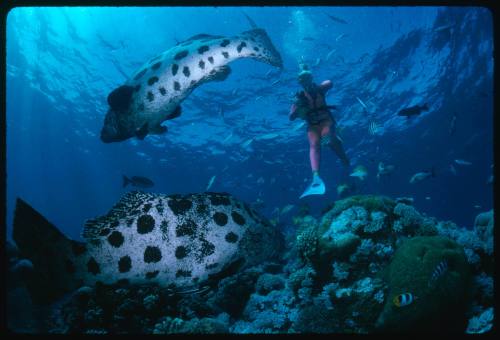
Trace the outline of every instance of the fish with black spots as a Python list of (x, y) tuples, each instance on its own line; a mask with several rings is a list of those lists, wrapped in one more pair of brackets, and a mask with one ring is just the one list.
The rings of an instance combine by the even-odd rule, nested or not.
[(280, 68), (283, 66), (282, 58), (264, 29), (255, 28), (234, 36), (228, 37), (205, 34), (198, 34), (176, 45), (152, 58), (142, 66), (122, 85), (112, 91), (107, 98), (109, 108), (106, 114), (100, 136), (101, 140), (105, 143), (120, 142), (136, 136), (140, 141), (150, 134), (162, 134), (166, 132), (168, 127), (161, 125), (164, 121), (176, 118), (181, 115), (181, 103), (199, 86), (208, 82), (225, 80), (231, 72), (228, 64), (235, 60), (243, 58), (252, 58)]
[(32, 262), (34, 277), (26, 283), (37, 301), (49, 302), (82, 286), (92, 286), (98, 283), (113, 285), (123, 283), (134, 285), (151, 284), (182, 291), (198, 288), (248, 267), (256, 265), (278, 256), (283, 243), (282, 235), (255, 211), (245, 203), (228, 194), (211, 192), (182, 195), (177, 194), (169, 195), (134, 191), (124, 195), (106, 215), (87, 220), (82, 231), (83, 242), (70, 239), (24, 201), (18, 198), (14, 214), (13, 238), (22, 257)]

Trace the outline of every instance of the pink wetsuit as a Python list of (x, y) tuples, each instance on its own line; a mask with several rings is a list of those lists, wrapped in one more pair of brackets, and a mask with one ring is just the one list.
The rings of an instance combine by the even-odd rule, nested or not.
[[(330, 138), (330, 146), (337, 154), (346, 165), (350, 165), (343, 149), (340, 141), (335, 133), (335, 121), (330, 112), (326, 104), (325, 97), (326, 92), (333, 87), (330, 80), (325, 80), (320, 85), (316, 85), (316, 94), (310, 94), (301, 90), (301, 94), (306, 98), (308, 107), (311, 109), (305, 118), (308, 123), (308, 128), (307, 132), (310, 148), (310, 160), (312, 171), (319, 171), (320, 161), (320, 154), (321, 138), (328, 135)], [(295, 103), (291, 108), (289, 116), (290, 120), (294, 120), (296, 117), (294, 114), (298, 107)]]

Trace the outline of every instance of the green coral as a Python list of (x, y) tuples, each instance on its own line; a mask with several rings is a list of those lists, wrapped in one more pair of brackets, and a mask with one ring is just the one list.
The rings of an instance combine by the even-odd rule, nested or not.
[[(396, 252), (389, 266), (387, 279), (389, 287), (389, 291), (384, 308), (377, 321), (377, 327), (384, 331), (418, 331), (438, 329), (449, 331), (464, 332), (467, 325), (465, 313), (470, 298), (471, 272), (462, 246), (448, 238), (440, 236), (423, 236), (409, 239), (402, 244)], [(398, 307), (394, 305), (393, 298), (399, 294), (410, 293), (415, 297), (414, 302), (406, 306)], [(436, 281), (432, 281), (431, 278), (438, 264), (446, 260), (448, 267)]]

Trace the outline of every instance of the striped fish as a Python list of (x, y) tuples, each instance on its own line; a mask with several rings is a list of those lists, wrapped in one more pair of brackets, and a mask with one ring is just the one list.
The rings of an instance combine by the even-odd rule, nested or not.
[(437, 265), (432, 273), (431, 277), (429, 280), (428, 285), (431, 286), (434, 284), (437, 279), (444, 275), (448, 268), (448, 262), (445, 260), (443, 260)]
[(379, 129), (379, 127), (377, 123), (375, 122), (371, 122), (368, 127), (368, 131), (370, 135), (376, 135)]
[(412, 303), (416, 298), (410, 293), (404, 293), (397, 295), (393, 298), (393, 302), (396, 307), (401, 307), (406, 306)]

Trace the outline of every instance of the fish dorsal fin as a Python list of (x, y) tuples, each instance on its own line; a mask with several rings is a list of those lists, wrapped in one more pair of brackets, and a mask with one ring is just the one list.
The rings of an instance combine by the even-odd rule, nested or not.
[(85, 223), (82, 233), (82, 237), (89, 241), (99, 239), (105, 237), (120, 224), (120, 220), (124, 219), (128, 216), (133, 215), (135, 210), (136, 210), (154, 195), (138, 191), (132, 191), (125, 194), (110, 210), (106, 215), (87, 220)]

